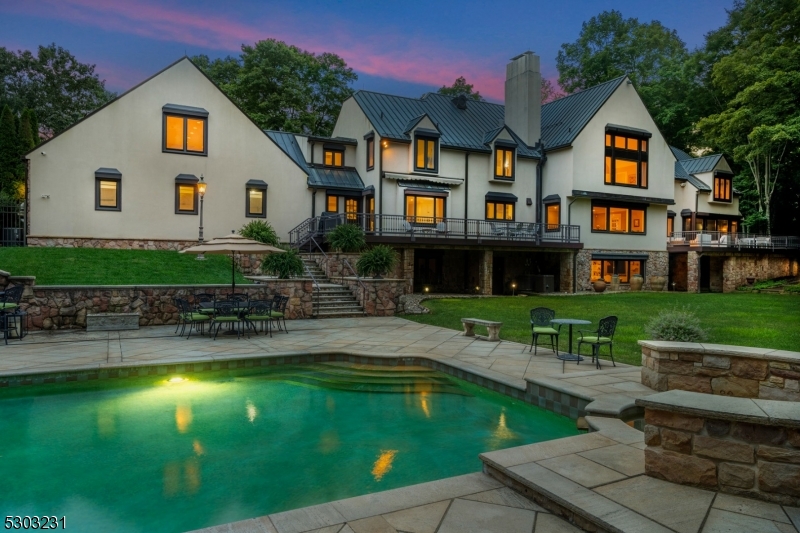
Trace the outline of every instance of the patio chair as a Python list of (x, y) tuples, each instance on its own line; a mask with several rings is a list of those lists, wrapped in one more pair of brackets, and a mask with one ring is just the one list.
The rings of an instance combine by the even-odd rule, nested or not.
[(209, 308), (213, 309), (216, 300), (216, 296), (204, 293), (194, 295), (194, 306), (196, 309), (205, 308)]
[(244, 316), (248, 327), (252, 327), (257, 336), (257, 328), (256, 323), (261, 322), (262, 328), (262, 332), (265, 331), (265, 324), (270, 337), (272, 337), (272, 332), (271, 323), (272, 317), (270, 313), (273, 304), (273, 300), (254, 300), (249, 302), (249, 313)]
[[(540, 335), (549, 336), (551, 349), (558, 355), (558, 340), (561, 326), (559, 325), (558, 329), (554, 328), (551, 322), (555, 317), (555, 311), (551, 309), (543, 307), (539, 307), (530, 310), (530, 319), (532, 339), (529, 352), (535, 348), (538, 349), (538, 339)], [(536, 349), (533, 354), (536, 355)]]
[[(215, 313), (211, 323), (211, 329), (213, 332), (216, 325), (216, 330), (213, 339), (215, 340), (223, 324), (227, 324), (232, 326), (239, 323), (243, 320), (241, 310), (238, 306), (229, 302), (218, 303), (216, 307)], [(241, 330), (237, 326), (237, 339), (239, 339), (241, 335)]]
[(187, 323), (189, 326), (189, 332), (186, 339), (190, 338), (192, 328), (195, 328), (201, 335), (204, 334), (204, 323), (211, 321), (211, 316), (196, 312), (187, 300), (175, 297), (174, 302), (179, 311), (178, 323), (176, 329), (176, 335), (179, 327), (182, 327), (180, 336), (184, 335)]
[(402, 226), (403, 232), (408, 233), (412, 233), (413, 235), (414, 229), (414, 228), (411, 223), (406, 220), (402, 220)]
[(609, 348), (612, 365), (616, 367), (613, 356), (613, 338), (618, 320), (617, 316), (608, 316), (600, 320), (596, 331), (591, 331), (579, 330), (580, 337), (578, 343), (577, 354), (580, 355), (581, 344), (590, 344), (592, 347), (592, 362), (596, 362), (597, 369), (600, 369), (599, 352), (601, 346), (607, 345)]
[(508, 234), (506, 232), (507, 226), (504, 224), (500, 225), (491, 221), (489, 224), (490, 228), (490, 232), (492, 236), (497, 237), (504, 237)]
[(11, 313), (17, 309), (20, 303), (24, 290), (24, 285), (18, 285), (5, 290), (0, 298), (0, 314)]
[[(286, 328), (285, 317), (285, 311), (290, 297), (275, 295), (273, 299), (272, 306), (270, 313), (271, 320), (276, 322), (280, 331), (285, 331), (288, 335), (288, 328)], [(283, 321), (283, 327), (281, 327), (281, 321)]]
[(436, 224), (435, 228), (435, 232), (440, 235), (446, 235), (447, 233), (447, 226), (445, 222), (440, 222)]

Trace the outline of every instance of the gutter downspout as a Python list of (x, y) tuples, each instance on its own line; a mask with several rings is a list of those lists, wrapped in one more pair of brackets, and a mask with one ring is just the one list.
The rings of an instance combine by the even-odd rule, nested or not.
[[(572, 272), (573, 276), (572, 285), (572, 292), (577, 294), (577, 250), (572, 253)], [(568, 207), (568, 215), (567, 226), (571, 225), (571, 205), (579, 198), (575, 197), (569, 202)]]
[(378, 215), (382, 215), (383, 211), (383, 200), (382, 202), (383, 195), (382, 193), (383, 189), (384, 173), (382, 169), (383, 154), (384, 148), (384, 143), (383, 139), (380, 139), (379, 144), (380, 148), (379, 153), (378, 169), (379, 183), (379, 188)]
[(466, 228), (468, 216), (468, 187), (469, 165), (469, 152), (465, 152), (465, 172), (464, 189), (465, 195), (464, 208), (465, 208), (464, 212), (465, 232)]
[(317, 188), (313, 188), (312, 191), (312, 203), (311, 218), (315, 218), (315, 208)]
[(540, 139), (535, 146), (539, 151), (542, 156), (537, 164), (536, 173), (536, 189), (535, 193), (536, 197), (536, 210), (535, 214), (537, 223), (542, 224), (542, 200), (543, 178), (543, 168), (547, 160), (545, 152), (544, 144)]
[[(699, 190), (697, 190), (695, 194), (695, 208), (693, 212), (692, 211), (691, 221), (692, 227), (691, 225), (690, 231), (695, 231), (696, 229), (696, 214), (698, 209), (699, 203)], [(700, 242), (700, 240), (698, 237), (698, 242)]]

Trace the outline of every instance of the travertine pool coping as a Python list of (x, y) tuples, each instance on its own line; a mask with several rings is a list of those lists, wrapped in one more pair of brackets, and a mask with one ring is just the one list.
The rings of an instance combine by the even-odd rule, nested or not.
[(762, 359), (791, 363), (800, 363), (800, 352), (741, 346), (701, 343), (644, 340), (639, 340), (638, 345), (662, 353), (678, 352), (683, 353), (697, 353), (709, 355), (721, 355)]

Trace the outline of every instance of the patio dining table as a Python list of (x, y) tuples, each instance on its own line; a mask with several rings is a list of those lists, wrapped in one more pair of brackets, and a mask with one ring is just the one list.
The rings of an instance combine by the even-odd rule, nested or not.
[[(203, 314), (210, 316), (213, 318), (216, 313), (217, 308), (227, 304), (237, 311), (237, 315), (244, 321), (247, 311), (249, 311), (249, 306), (246, 302), (222, 301), (217, 301), (213, 302), (201, 302), (196, 307), (197, 312)], [(233, 335), (237, 334), (237, 331), (232, 324), (230, 324), (228, 330), (223, 333), (223, 335)]]
[(574, 361), (578, 363), (585, 359), (578, 354), (572, 354), (573, 340), (573, 325), (590, 325), (591, 321), (580, 319), (560, 318), (562, 319), (555, 319), (551, 320), (551, 324), (565, 325), (569, 325), (569, 346), (568, 353), (561, 353), (557, 355), (557, 358), (563, 362), (562, 367), (562, 373), (566, 361)]

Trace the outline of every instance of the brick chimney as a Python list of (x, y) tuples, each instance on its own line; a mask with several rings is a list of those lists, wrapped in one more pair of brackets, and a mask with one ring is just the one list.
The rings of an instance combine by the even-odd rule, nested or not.
[(514, 57), (507, 66), (507, 75), (505, 85), (505, 124), (511, 128), (527, 145), (534, 146), (541, 138), (541, 84), (540, 57), (529, 50), (518, 56)]

